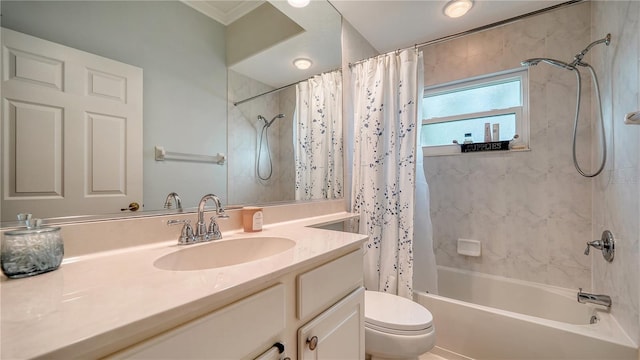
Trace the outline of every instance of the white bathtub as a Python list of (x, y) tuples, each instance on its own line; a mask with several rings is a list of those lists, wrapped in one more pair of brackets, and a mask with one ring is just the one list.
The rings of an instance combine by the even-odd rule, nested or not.
[[(577, 359), (596, 359), (600, 360), (619, 359), (638, 360), (638, 351), (635, 345), (622, 330), (610, 314), (596, 306), (581, 304), (576, 301), (577, 290), (561, 288), (438, 266), (439, 296), (421, 292), (415, 292), (415, 300), (429, 309), (433, 315), (436, 329), (436, 346), (475, 359)], [(598, 319), (594, 325), (589, 323), (594, 314)]]

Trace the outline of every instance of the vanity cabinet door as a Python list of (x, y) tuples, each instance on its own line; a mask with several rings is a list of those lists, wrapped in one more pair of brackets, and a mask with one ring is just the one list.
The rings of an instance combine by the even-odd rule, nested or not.
[(360, 287), (349, 295), (315, 318), (310, 322), (298, 330), (298, 360), (321, 359), (364, 359), (365, 354), (364, 349), (364, 288)]
[(113, 356), (118, 359), (251, 359), (259, 355), (275, 343), (280, 341), (285, 328), (286, 316), (285, 285), (279, 284), (214, 312), (161, 335), (155, 337)]

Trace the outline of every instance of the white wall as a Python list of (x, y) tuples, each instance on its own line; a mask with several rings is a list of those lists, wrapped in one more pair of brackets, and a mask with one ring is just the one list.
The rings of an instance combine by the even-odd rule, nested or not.
[(184, 206), (195, 206), (202, 195), (212, 192), (224, 197), (226, 193), (226, 166), (210, 164), (178, 162), (155, 162), (153, 149), (155, 145), (162, 145), (169, 151), (204, 154), (226, 153), (226, 97), (227, 77), (225, 61), (224, 26), (178, 1), (69, 1), (6, 1), (2, 0), (2, 25), (11, 29), (136, 66), (144, 70), (144, 198), (145, 210), (161, 209), (166, 195), (174, 190), (182, 197)]
[(606, 128), (609, 155), (605, 172), (593, 182), (593, 215), (592, 238), (599, 238), (603, 230), (608, 229), (613, 232), (616, 242), (616, 251), (613, 263), (607, 263), (598, 251), (592, 251), (591, 259), (593, 264), (593, 287), (595, 292), (607, 294), (613, 297), (612, 313), (635, 342), (640, 344), (640, 321), (639, 310), (640, 288), (640, 259), (639, 255), (640, 233), (640, 126), (623, 124), (623, 115), (629, 112), (640, 110), (640, 1), (594, 1), (592, 5), (592, 24), (591, 39), (596, 40), (611, 32), (612, 41), (609, 47), (591, 58), (601, 83), (603, 110)]

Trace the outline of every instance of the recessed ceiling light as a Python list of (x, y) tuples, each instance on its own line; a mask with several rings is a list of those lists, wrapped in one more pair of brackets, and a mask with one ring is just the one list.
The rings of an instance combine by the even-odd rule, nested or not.
[(290, 5), (297, 8), (301, 8), (307, 6), (310, 2), (310, 0), (287, 0)]
[(310, 68), (312, 66), (312, 62), (310, 59), (306, 58), (298, 58), (294, 60), (293, 63), (295, 67), (301, 70), (305, 70)]
[(466, 14), (473, 6), (473, 0), (452, 0), (445, 5), (444, 10), (445, 15), (451, 18), (455, 18), (460, 17)]

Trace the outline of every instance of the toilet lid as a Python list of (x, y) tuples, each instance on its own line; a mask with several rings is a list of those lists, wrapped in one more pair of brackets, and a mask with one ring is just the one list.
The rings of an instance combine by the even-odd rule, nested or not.
[(419, 304), (405, 298), (399, 296), (386, 293), (371, 291), (365, 291), (365, 322), (379, 327), (392, 330), (413, 331), (425, 330), (431, 327), (433, 319), (432, 314), (425, 308)]

